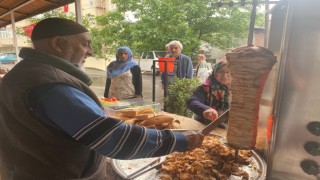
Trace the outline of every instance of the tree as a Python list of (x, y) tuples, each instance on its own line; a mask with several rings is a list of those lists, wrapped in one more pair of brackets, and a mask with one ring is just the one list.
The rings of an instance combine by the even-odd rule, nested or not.
[[(95, 22), (96, 22), (95, 18), (97, 18), (93, 15), (91, 14), (87, 14), (85, 15), (84, 15), (82, 19), (83, 19), (82, 24), (93, 34), (92, 38), (93, 44), (92, 42), (93, 49), (98, 49), (99, 54), (98, 52), (97, 56), (100, 56), (104, 53), (101, 53), (101, 44), (99, 44), (99, 38), (95, 38), (97, 37), (101, 37), (98, 35), (96, 35)], [(30, 23), (33, 23), (38, 22), (44, 19), (52, 17), (59, 17), (69, 19), (75, 21), (76, 19), (76, 17), (74, 13), (70, 12), (66, 13), (62, 11), (60, 10), (62, 9), (55, 9), (50, 11), (49, 11), (39, 15), (31, 17), (27, 19)], [(17, 34), (21, 35), (22, 36), (26, 36), (22, 28), (17, 28)], [(31, 43), (31, 39), (27, 39), (27, 43)]]
[[(39, 15), (31, 17), (27, 19), (28, 22), (33, 23), (41, 21), (43, 19), (45, 19), (51, 17), (57, 17), (66, 18), (75, 21), (76, 16), (75, 15), (74, 13), (64, 13), (60, 11), (62, 10), (56, 9), (49, 11)], [(26, 36), (22, 28), (18, 27), (17, 30), (17, 34), (22, 36)], [(31, 44), (31, 39), (27, 39), (27, 43)]]
[[(243, 38), (247, 37), (251, 10), (251, 6), (237, 6), (231, 7), (227, 6), (221, 7), (211, 7), (212, 1), (217, 2), (217, 0), (178, 0), (174, 1), (170, 0), (113, 0), (113, 3), (116, 4), (117, 9), (97, 18), (97, 23), (99, 24), (99, 28), (94, 29), (95, 35), (100, 37), (97, 38), (99, 45), (106, 44), (110, 51), (114, 51), (117, 46), (124, 45), (129, 46), (135, 53), (150, 50), (164, 50), (164, 45), (173, 40), (179, 40), (184, 45), (183, 52), (189, 55), (200, 47), (201, 41), (207, 42), (213, 46), (219, 47), (223, 49), (230, 47), (230, 39), (234, 37)], [(133, 12), (136, 21), (131, 21), (126, 18), (126, 12)], [(256, 17), (263, 17), (261, 13)]]

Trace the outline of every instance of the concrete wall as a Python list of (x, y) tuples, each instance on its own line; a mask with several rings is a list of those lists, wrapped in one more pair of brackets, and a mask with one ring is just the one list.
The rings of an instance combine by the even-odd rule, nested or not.
[(85, 65), (86, 68), (92, 68), (101, 70), (105, 70), (108, 63), (107, 62), (105, 59), (101, 58), (88, 57), (86, 60)]
[(106, 55), (104, 58), (90, 57), (87, 58), (85, 63), (85, 67), (88, 68), (92, 68), (105, 71), (107, 66), (109, 65), (109, 63), (115, 60), (115, 56), (113, 55)]

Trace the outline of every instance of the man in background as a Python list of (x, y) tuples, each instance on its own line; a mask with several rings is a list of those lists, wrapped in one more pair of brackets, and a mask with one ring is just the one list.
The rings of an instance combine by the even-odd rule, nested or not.
[(165, 57), (170, 57), (171, 53), (169, 45), (169, 43), (165, 45), (165, 49), (167, 54), (166, 55)]
[(192, 79), (193, 77), (193, 65), (190, 57), (187, 56), (183, 54), (182, 53), (183, 46), (182, 45), (179, 41), (176, 40), (172, 41), (168, 44), (170, 51), (171, 55), (168, 57), (174, 57), (175, 59), (174, 71), (170, 73), (167, 73), (168, 82), (165, 82), (165, 73), (162, 73), (161, 78), (163, 87), (167, 87), (173, 81), (175, 76), (178, 78), (187, 78)]

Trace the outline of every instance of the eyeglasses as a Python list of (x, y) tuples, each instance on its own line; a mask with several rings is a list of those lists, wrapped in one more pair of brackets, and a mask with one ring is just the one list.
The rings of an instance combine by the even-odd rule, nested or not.
[(229, 72), (231, 71), (218, 71), (215, 73), (220, 74), (223, 76), (227, 74), (228, 75), (232, 74)]

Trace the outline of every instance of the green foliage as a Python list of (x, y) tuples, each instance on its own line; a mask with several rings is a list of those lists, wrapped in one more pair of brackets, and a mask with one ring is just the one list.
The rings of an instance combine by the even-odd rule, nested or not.
[[(211, 6), (211, 3), (224, 2), (230, 2), (230, 0), (129, 0), (111, 0), (118, 8), (114, 11), (108, 12), (101, 16), (95, 17), (90, 14), (83, 16), (83, 25), (90, 30), (95, 56), (102, 57), (106, 54), (114, 54), (116, 48), (123, 45), (129, 46), (135, 54), (151, 50), (164, 50), (164, 46), (169, 42), (173, 40), (179, 40), (183, 45), (183, 53), (190, 56), (199, 49), (201, 42), (204, 41), (215, 47), (223, 49), (231, 48), (243, 44), (235, 44), (233, 38), (246, 38), (248, 34), (251, 9), (251, 5), (243, 6), (237, 6), (231, 7), (227, 6), (219, 7)], [(62, 12), (58, 9), (56, 9), (28, 19), (31, 22), (36, 22), (48, 17), (62, 17), (74, 20), (76, 19), (75, 14)], [(264, 18), (263, 14), (258, 12), (256, 18), (256, 25), (263, 26), (264, 22)], [(126, 12), (132, 12), (135, 20), (129, 20), (126, 16)], [(22, 29), (18, 30), (18, 35), (25, 35)]]
[(168, 95), (164, 100), (164, 104), (165, 102), (167, 112), (173, 113), (176, 114), (187, 117), (191, 117), (193, 116), (193, 112), (192, 112), (187, 108), (186, 103), (186, 102), (190, 97), (195, 89), (201, 84), (198, 78), (189, 79), (185, 78), (182, 79), (176, 78), (168, 88)]
[[(54, 10), (49, 11), (39, 15), (31, 17), (27, 19), (28, 22), (33, 23), (41, 21), (43, 19), (45, 19), (51, 17), (58, 17), (70, 19), (75, 21), (76, 16), (75, 15), (74, 13), (66, 13), (62, 12), (58, 9), (54, 9)], [(18, 35), (23, 36), (27, 36), (22, 28), (18, 27), (17, 26), (17, 31), (16, 31)], [(31, 39), (28, 38), (27, 41), (27, 43), (31, 44)]]
[[(109, 51), (104, 53), (114, 53), (116, 48), (123, 45), (130, 46), (128, 47), (132, 48), (132, 45), (135, 41), (135, 36), (131, 33), (135, 32), (132, 29), (132, 22), (127, 21), (126, 22), (124, 17), (121, 12), (115, 11), (113, 11), (106, 14), (107, 15), (97, 17), (96, 20), (99, 26), (99, 28), (94, 29), (95, 40), (97, 40), (99, 44), (103, 44), (107, 46), (107, 50)], [(96, 41), (94, 42), (97, 43)]]
[(45, 19), (51, 17), (58, 17), (70, 19), (74, 21), (75, 21), (76, 17), (74, 13), (65, 13), (59, 10), (60, 9), (55, 9), (50, 11), (49, 11), (37, 16), (34, 16), (28, 19), (29, 21), (33, 23), (33, 22), (37, 22), (43, 19)]
[[(98, 31), (96, 27), (95, 29), (96, 21), (96, 17), (91, 14), (87, 14), (82, 17), (82, 23), (90, 32), (92, 40), (92, 45), (94, 50), (94, 54), (99, 57), (101, 57), (104, 55), (102, 47), (105, 44), (104, 39), (101, 39), (100, 31)], [(32, 23), (38, 22), (44, 19), (51, 17), (59, 17), (69, 19), (74, 21), (77, 19), (76, 18), (75, 14), (71, 12), (67, 13), (63, 12), (62, 11), (58, 9), (54, 9), (54, 10), (46, 12), (40, 15), (29, 18), (28, 19), (29, 22)], [(22, 36), (26, 36), (22, 28), (17, 28), (17, 34)], [(28, 43), (31, 43), (31, 39), (27, 39)]]
[[(164, 45), (173, 40), (178, 40), (184, 45), (183, 53), (189, 55), (198, 49), (202, 41), (207, 42), (213, 46), (225, 49), (231, 47), (234, 37), (241, 38), (245, 38), (248, 34), (251, 6), (237, 6), (231, 7), (227, 6), (221, 7), (211, 7), (211, 2), (218, 2), (218, 0), (160, 0), (113, 0), (112, 2), (116, 5), (117, 9), (113, 12), (109, 12), (102, 16), (97, 18), (98, 23), (101, 27), (100, 39), (104, 39), (110, 50), (114, 50), (118, 45), (126, 45), (130, 47), (134, 53), (138, 53), (151, 50), (164, 50)], [(126, 12), (133, 12), (136, 21), (130, 21), (124, 17)], [(261, 17), (261, 13), (257, 13), (257, 17)], [(229, 2), (229, 0), (224, 0), (224, 2)]]

